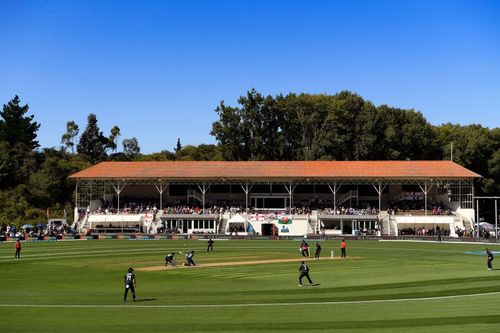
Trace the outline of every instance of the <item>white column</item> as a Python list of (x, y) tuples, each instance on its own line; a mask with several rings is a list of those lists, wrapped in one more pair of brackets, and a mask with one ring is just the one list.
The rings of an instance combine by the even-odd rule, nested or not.
[(497, 199), (495, 199), (495, 239), (498, 240), (498, 212)]
[[(379, 179), (377, 185), (373, 184), (372, 185), (378, 194), (379, 200), (378, 218), (380, 219), (381, 213), (381, 195), (387, 184), (383, 184), (385, 185), (382, 187), (382, 183)], [(380, 224), (380, 229), (382, 235), (384, 231), (383, 228), (383, 223), (378, 223)]]
[(240, 184), (240, 185), (243, 190), (245, 194), (245, 208), (247, 211), (248, 207), (248, 197), (249, 193), (251, 190), (253, 186), (253, 183), (251, 186), (247, 181), (244, 186)]
[(431, 184), (429, 188), (426, 180), (424, 183), (424, 187), (422, 188), (423, 187), (419, 184), (420, 189), (423, 191), (424, 195), (424, 203), (425, 207), (424, 208), (425, 216), (427, 216), (427, 196), (433, 185)]
[(209, 183), (207, 187), (207, 185), (204, 181), (202, 184), (202, 186), (198, 185), (198, 187), (202, 193), (202, 203), (203, 213), (205, 213), (205, 195), (209, 188), (210, 188), (210, 184)]
[(336, 207), (336, 195), (338, 191), (342, 185), (337, 185), (336, 181), (335, 183), (334, 181), (333, 187), (333, 189), (331, 185), (328, 185), (329, 189), (330, 189), (334, 196), (334, 206), (333, 208), (335, 211)]
[(479, 199), (476, 200), (476, 205), (477, 209), (476, 212), (477, 216), (476, 221), (476, 233), (478, 240), (480, 236), (479, 229)]
[(164, 184), (163, 185), (162, 180), (158, 180), (160, 181), (160, 183), (159, 185), (155, 184), (155, 188), (156, 188), (160, 195), (160, 205), (159, 209), (162, 210), (162, 204), (163, 202), (162, 195), (164, 191), (169, 185), (169, 183), (168, 182)]
[(292, 183), (290, 183), (289, 186), (285, 185), (284, 186), (287, 191), (289, 194), (289, 212), (291, 215), (292, 201), (292, 196), (293, 192), (297, 185), (295, 185)]
[(115, 184), (112, 184), (113, 187), (117, 195), (117, 211), (119, 214), (120, 202), (120, 194), (122, 190), (123, 190), (126, 185), (126, 181), (123, 181), (123, 183), (118, 182), (115, 186)]

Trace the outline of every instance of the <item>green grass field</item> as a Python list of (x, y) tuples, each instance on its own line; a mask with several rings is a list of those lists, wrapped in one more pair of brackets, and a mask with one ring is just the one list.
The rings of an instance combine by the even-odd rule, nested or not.
[[(298, 241), (259, 241), (243, 240), (215, 241), (215, 253), (205, 254), (206, 241), (164, 241), (95, 240), (56, 242), (24, 243), (21, 259), (14, 259), (14, 243), (0, 243), (0, 332), (9, 332), (288, 332), (500, 332), (500, 270), (487, 271), (484, 255), (465, 254), (469, 251), (484, 251), (485, 245), (363, 241), (348, 241), (348, 258), (344, 260), (309, 260), (310, 276), (319, 286), (298, 288), (298, 262), (269, 263), (219, 266), (215, 263), (300, 258)], [(200, 266), (210, 264), (215, 266), (181, 268), (142, 272), (141, 267), (162, 266), (166, 251), (185, 251), (196, 250), (195, 260)], [(136, 269), (138, 302), (123, 302), (123, 276), (130, 265)], [(339, 241), (324, 241), (322, 257), (329, 257), (332, 248), (338, 257)], [(490, 245), (497, 252), (500, 246)], [(183, 255), (176, 254), (179, 263)]]

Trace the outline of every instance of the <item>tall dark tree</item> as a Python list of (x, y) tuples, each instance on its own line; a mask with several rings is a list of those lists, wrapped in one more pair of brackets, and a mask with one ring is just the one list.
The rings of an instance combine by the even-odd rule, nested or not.
[(116, 153), (117, 146), (118, 140), (121, 134), (121, 131), (119, 127), (115, 125), (111, 130), (110, 132), (110, 136), (108, 138), (108, 143), (107, 148), (111, 149), (113, 153)]
[(68, 121), (66, 125), (66, 133), (62, 135), (61, 139), (61, 143), (63, 144), (66, 149), (71, 149), (71, 152), (74, 153), (75, 144), (75, 140), (78, 135), (79, 131), (79, 126), (73, 121)]
[(176, 148), (175, 146), (174, 151), (177, 155), (178, 151), (179, 153), (183, 147), (181, 143), (180, 138), (177, 139)]
[(40, 126), (40, 124), (33, 120), (35, 115), (25, 116), (29, 109), (28, 104), (21, 106), (19, 97), (16, 95), (13, 99), (6, 104), (3, 105), (3, 109), (0, 113), (0, 141), (8, 142), (13, 147), (19, 144), (27, 150), (33, 150), (39, 147), (39, 144), (37, 140), (37, 132)]
[(82, 134), (81, 134), (79, 142), (77, 146), (77, 153), (87, 155), (91, 163), (96, 163), (102, 161), (106, 158), (106, 148), (108, 144), (109, 140), (103, 134), (100, 130), (97, 123), (97, 119), (95, 114), (89, 114), (87, 126)]
[(282, 111), (287, 115), (284, 122), (279, 125), (283, 130), (283, 134), (286, 140), (281, 142), (282, 145), (288, 142), (290, 146), (281, 148), (292, 152), (290, 160), (314, 160), (323, 158), (326, 154), (326, 143), (331, 141), (328, 138), (332, 133), (334, 123), (328, 115), (331, 108), (332, 97), (324, 95), (316, 95), (302, 94), (298, 95), (290, 94), (280, 103), (283, 107)]
[(3, 106), (3, 110), (0, 113), (0, 149), (1, 153), (0, 164), (0, 186), (3, 188), (14, 187), (27, 181), (30, 175), (38, 166), (37, 154), (36, 150), (39, 146), (37, 139), (37, 132), (40, 126), (34, 119), (34, 115), (26, 116), (29, 109), (28, 105), (21, 106), (19, 97), (16, 95), (13, 99)]
[(492, 147), (492, 155), (488, 162), (489, 174), (492, 180), (493, 180), (493, 184), (486, 190), (488, 190), (487, 194), (496, 195), (500, 194), (500, 128), (496, 128), (491, 131)]
[(123, 147), (123, 151), (126, 156), (133, 158), (137, 156), (140, 152), (140, 147), (137, 139), (136, 138), (133, 138), (129, 139), (125, 139), (122, 141)]
[(10, 157), (11, 148), (9, 144), (5, 141), (1, 141), (0, 144), (0, 188), (4, 188), (6, 185), (10, 183), (10, 175), (13, 167), (11, 158)]
[(215, 136), (223, 148), (222, 151), (225, 159), (234, 160), (278, 160), (283, 158), (283, 150), (280, 145), (283, 143), (282, 127), (284, 115), (278, 106), (274, 98), (270, 96), (265, 97), (252, 88), (246, 95), (239, 98), (238, 103), (241, 107), (235, 108), (226, 106), (222, 101), (215, 111), (219, 114), (220, 120), (213, 123), (211, 134)]
[(451, 151), (450, 146), (453, 141), (453, 161), (480, 174), (482, 177), (480, 189), (482, 193), (495, 194), (495, 176), (498, 150), (500, 145), (497, 143), (492, 131), (480, 125), (474, 125), (462, 126), (448, 123), (442, 125), (436, 129), (439, 139), (443, 148), (443, 155), (444, 159), (450, 159)]
[(228, 106), (222, 101), (215, 110), (219, 116), (219, 120), (213, 123), (211, 133), (214, 136), (221, 146), (223, 156), (225, 160), (249, 160), (248, 143), (248, 139), (242, 129), (242, 123), (239, 109)]
[(376, 145), (373, 146), (374, 154), (370, 159), (399, 160), (409, 159), (414, 160), (430, 160), (441, 159), (442, 152), (438, 138), (434, 130), (433, 126), (428, 123), (421, 113), (413, 110), (405, 110), (391, 107), (386, 105), (382, 105), (377, 108), (378, 113), (374, 130), (376, 137)]

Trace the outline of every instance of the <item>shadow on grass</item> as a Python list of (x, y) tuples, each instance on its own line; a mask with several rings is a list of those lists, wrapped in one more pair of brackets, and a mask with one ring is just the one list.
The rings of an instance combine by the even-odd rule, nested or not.
[(155, 301), (159, 299), (157, 298), (144, 298), (142, 299), (137, 299), (136, 302), (144, 302)]

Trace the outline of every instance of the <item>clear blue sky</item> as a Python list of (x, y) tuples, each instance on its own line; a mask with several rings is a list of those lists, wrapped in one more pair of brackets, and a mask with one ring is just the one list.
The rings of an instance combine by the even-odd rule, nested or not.
[(106, 1), (22, 1), (0, 0), (0, 104), (4, 104), (17, 94), (30, 105), (30, 111), (41, 124), (38, 137), (42, 147), (58, 147), (68, 119), (76, 121), (83, 131), (88, 113), (96, 113), (101, 130), (107, 135), (112, 126), (117, 125), (122, 129), (121, 139), (136, 137), (144, 153), (173, 149), (179, 136), (183, 145), (216, 142), (209, 134), (212, 122), (218, 119), (214, 109), (222, 99), (229, 105), (236, 105), (237, 98), (253, 87), (265, 94), (296, 92), (333, 94), (341, 90), (350, 90), (377, 104), (420, 110), (433, 125), (449, 122), (465, 125), (476, 123), (492, 128), (500, 125), (500, 1), (404, 1), (255, 1)]

